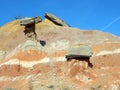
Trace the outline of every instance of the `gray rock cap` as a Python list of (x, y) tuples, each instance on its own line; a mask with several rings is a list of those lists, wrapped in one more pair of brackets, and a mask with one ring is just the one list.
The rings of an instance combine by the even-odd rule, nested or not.
[(66, 55), (66, 58), (79, 57), (89, 57), (87, 58), (91, 57), (93, 53), (92, 52), (92, 51), (91, 47), (84, 45), (82, 45), (78, 47), (69, 48)]
[(70, 27), (70, 25), (69, 25), (65, 22), (56, 16), (50, 13), (46, 13), (45, 16), (45, 17), (57, 25), (62, 26)]
[(34, 24), (36, 24), (42, 21), (42, 19), (38, 16), (31, 18), (24, 18), (20, 20), (20, 25), (26, 26), (32, 24), (36, 23)]

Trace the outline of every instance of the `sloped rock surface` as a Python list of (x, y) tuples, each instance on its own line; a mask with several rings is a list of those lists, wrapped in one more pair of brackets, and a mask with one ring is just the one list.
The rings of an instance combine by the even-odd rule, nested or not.
[[(25, 28), (20, 26), (19, 20), (17, 20), (7, 24), (2, 27), (0, 27), (0, 42), (4, 42), (0, 44), (0, 79), (0, 88), (1, 90), (8, 89), (12, 88), (18, 90), (52, 90), (119, 90), (120, 86), (120, 59), (119, 61), (120, 53), (120, 38), (117, 37), (113, 35), (96, 30), (80, 30), (75, 28), (63, 27), (56, 26), (48, 20), (44, 20), (44, 21), (36, 25), (36, 32), (38, 37), (38, 41), (26, 40), (25, 36), (23, 32)], [(93, 54), (91, 58), (90, 57), (90, 61), (93, 65), (92, 69), (91, 67), (86, 67), (87, 63), (85, 62), (73, 59), (71, 61), (67, 61), (65, 57), (66, 54), (68, 49), (72, 47), (78, 47), (82, 45), (86, 45), (90, 46), (93, 52)]]
[(69, 26), (69, 25), (62, 20), (56, 16), (50, 13), (46, 13), (45, 16), (46, 18), (50, 20), (57, 25), (62, 26), (70, 27)]

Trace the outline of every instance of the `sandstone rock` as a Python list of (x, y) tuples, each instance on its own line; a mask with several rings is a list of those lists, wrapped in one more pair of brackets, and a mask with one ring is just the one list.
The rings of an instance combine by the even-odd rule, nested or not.
[(90, 88), (93, 90), (104, 90), (101, 85), (97, 84), (93, 86)]
[[(32, 78), (33, 90), (46, 89), (44, 90), (51, 89), (54, 85), (54, 90), (96, 90), (103, 90), (101, 89), (108, 90), (119, 90), (120, 84), (120, 59), (119, 61), (120, 53), (120, 38), (114, 36), (110, 34), (95, 30), (81, 30), (73, 28), (67, 27), (59, 27), (54, 24), (53, 21), (47, 19), (44, 23), (45, 24), (41, 24), (42, 22), (36, 25), (36, 32), (38, 36), (39, 40), (39, 42), (30, 40), (26, 40), (26, 39), (23, 32), (24, 28), (19, 25), (19, 20), (16, 20), (7, 24), (0, 28), (0, 49), (3, 50), (8, 51), (7, 54), (7, 58), (5, 54), (5, 60), (0, 60), (0, 89), (3, 90), (4, 87), (10, 87), (17, 88), (17, 90), (30, 90), (26, 88), (31, 84), (28, 85), (27, 80), (29, 79), (28, 77), (32, 75)], [(66, 61), (65, 55), (69, 54), (67, 55), (74, 54), (79, 56), (77, 56), (78, 58), (81, 54), (82, 58), (84, 56), (88, 58), (87, 60), (88, 60), (92, 61), (93, 67), (94, 68), (88, 68), (88, 62), (79, 59), (79, 60), (74, 59), (70, 61)], [(86, 46), (82, 48), (82, 53), (80, 52), (81, 48), (79, 47), (82, 45), (88, 45), (86, 48)], [(69, 51), (69, 50), (72, 46), (74, 50), (66, 54), (67, 50)], [(1, 57), (4, 54), (1, 50)], [(51, 62), (54, 58), (56, 62)], [(92, 56), (92, 52), (94, 53), (94, 57)], [(50, 24), (46, 22), (50, 22), (52, 24)], [(92, 46), (89, 49), (88, 46)], [(19, 66), (21, 67), (19, 70)], [(61, 23), (60, 26), (62, 26)], [(70, 88), (73, 87), (72, 89)]]
[(6, 52), (2, 50), (0, 50), (0, 60), (4, 58), (5, 56)]
[(50, 20), (56, 24), (60, 26), (62, 26), (71, 27), (69, 25), (62, 20), (56, 16), (50, 13), (46, 13), (45, 16), (46, 18)]
[(111, 85), (111, 90), (120, 90), (120, 85), (116, 85), (115, 84)]
[(16, 90), (16, 89), (8, 87), (6, 87), (2, 90)]
[(69, 48), (66, 55), (66, 58), (83, 58), (81, 57), (85, 58), (84, 57), (87, 58), (91, 57), (92, 55), (92, 49), (88, 46), (83, 45), (79, 47)]
[(36, 24), (42, 21), (42, 19), (38, 16), (31, 18), (24, 18), (20, 20), (20, 25), (25, 25), (23, 26), (29, 25), (35, 23)]

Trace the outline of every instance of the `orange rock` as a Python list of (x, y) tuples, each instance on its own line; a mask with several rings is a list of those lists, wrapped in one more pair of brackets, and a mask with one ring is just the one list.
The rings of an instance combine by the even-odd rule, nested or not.
[(30, 49), (32, 50), (26, 50), (17, 52), (16, 54), (10, 57), (10, 59), (12, 59), (16, 58), (23, 61), (33, 61), (40, 60), (46, 57), (47, 57), (47, 53), (43, 51), (34, 50)]

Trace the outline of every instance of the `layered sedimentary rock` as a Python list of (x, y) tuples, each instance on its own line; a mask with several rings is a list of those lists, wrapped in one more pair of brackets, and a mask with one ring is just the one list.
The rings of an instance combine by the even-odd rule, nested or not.
[[(47, 19), (36, 25), (36, 31), (38, 39), (37, 41), (29, 40), (25, 38), (24, 31), (24, 27), (20, 27), (20, 21), (18, 20), (9, 23), (0, 28), (0, 43), (0, 57), (0, 89), (4, 89), (29, 90), (33, 89), (34, 90), (47, 90), (51, 89), (58, 90), (81, 90), (85, 89), (90, 90), (96, 90), (100, 89), (109, 90), (109, 89), (114, 90), (119, 90), (120, 86), (120, 59), (119, 61), (120, 53), (120, 38), (111, 34), (102, 32), (97, 30), (80, 30), (76, 28), (65, 27), (61, 27), (56, 25)], [(86, 45), (90, 47), (91, 47), (92, 53), (90, 58), (89, 59), (90, 63), (94, 66), (90, 67), (87, 67), (87, 65), (85, 61), (75, 60), (77, 59), (73, 58), (69, 61), (67, 61), (66, 55), (69, 48), (74, 47), (79, 47), (83, 45)]]

